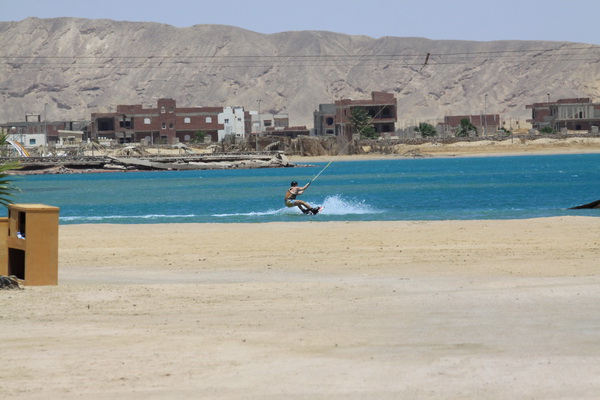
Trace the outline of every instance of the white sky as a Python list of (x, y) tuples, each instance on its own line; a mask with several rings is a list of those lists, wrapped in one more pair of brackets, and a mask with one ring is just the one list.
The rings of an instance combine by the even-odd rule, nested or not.
[(273, 33), (287, 31), (320, 30), (357, 35), (367, 35), (375, 38), (387, 36), (488, 41), (497, 40), (536, 40), (567, 41), (596, 44), (600, 44), (600, 0), (276, 0), (39, 0), (0, 0), (0, 21), (18, 21), (32, 16), (41, 18), (68, 17), (158, 22), (180, 27), (187, 27), (198, 24), (217, 24), (230, 25), (263, 33)]

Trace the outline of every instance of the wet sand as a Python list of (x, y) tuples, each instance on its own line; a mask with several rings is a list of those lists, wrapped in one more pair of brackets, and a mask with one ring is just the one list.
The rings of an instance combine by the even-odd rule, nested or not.
[(598, 219), (591, 217), (559, 217), (528, 220), (494, 221), (376, 222), (322, 222), (239, 224), (89, 225), (60, 226), (59, 286), (27, 287), (20, 291), (0, 291), (0, 334), (3, 339), (1, 380), (3, 396), (11, 399), (70, 398), (169, 399), (176, 398), (247, 399), (446, 399), (450, 398), (473, 399), (595, 399), (600, 391), (600, 293)]

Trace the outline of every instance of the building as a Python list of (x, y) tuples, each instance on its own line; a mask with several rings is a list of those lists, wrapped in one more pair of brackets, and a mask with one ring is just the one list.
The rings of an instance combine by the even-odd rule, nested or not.
[(251, 123), (250, 114), (244, 111), (243, 107), (238, 106), (234, 107), (224, 107), (223, 112), (218, 114), (218, 123), (224, 127), (218, 130), (218, 141), (222, 141), (227, 135), (234, 135), (238, 139), (242, 139), (246, 136), (246, 132), (249, 132)]
[(85, 121), (41, 121), (41, 119), (32, 119), (27, 116), (25, 122), (11, 122), (0, 125), (0, 133), (8, 135), (7, 139), (18, 143), (28, 148), (51, 145), (61, 145), (78, 144), (83, 140), (88, 131), (89, 122)]
[(335, 135), (336, 131), (335, 116), (336, 118), (336, 109), (335, 104), (319, 104), (319, 110), (314, 112), (314, 132), (316, 136), (331, 135)]
[(513, 117), (504, 117), (502, 122), (502, 126), (506, 131), (510, 131), (514, 135), (521, 135), (528, 134), (532, 127), (531, 123), (525, 119)]
[(253, 111), (251, 113), (252, 133), (255, 134), (264, 135), (266, 131), (275, 128), (285, 128), (289, 127), (289, 114), (280, 114), (262, 113)]
[(395, 124), (397, 120), (397, 100), (393, 94), (382, 92), (371, 92), (371, 100), (362, 100), (342, 99), (337, 101), (333, 104), (319, 104), (319, 110), (314, 112), (314, 123), (315, 135), (328, 135), (345, 136), (349, 139), (360, 136), (360, 132), (355, 132), (350, 120), (355, 108), (364, 108), (372, 119), (372, 124), (376, 132), (381, 136), (395, 132)]
[[(224, 107), (200, 107), (178, 108), (174, 99), (158, 99), (156, 108), (145, 108), (141, 105), (118, 105), (116, 113), (93, 113), (91, 117), (91, 134), (93, 139), (99, 139), (103, 138), (117, 140), (122, 143), (133, 142), (159, 143), (172, 144), (180, 142), (189, 142), (194, 138), (197, 132), (202, 131), (209, 135), (213, 141), (219, 140), (219, 131), (226, 131), (224, 123), (219, 123), (219, 115), (225, 112)], [(237, 124), (228, 124), (229, 133), (233, 132)], [(228, 111), (231, 116), (239, 114), (232, 108)]]
[(485, 136), (494, 135), (504, 126), (500, 118), (499, 114), (486, 114), (484, 115), (464, 115), (444, 116), (444, 122), (438, 124), (436, 130), (438, 131), (438, 135), (443, 136), (454, 136), (455, 129), (461, 125), (461, 120), (468, 119), (472, 125), (474, 125), (477, 129), (476, 136)]
[(293, 126), (291, 127), (270, 127), (265, 130), (264, 134), (268, 136), (277, 137), (283, 137), (296, 138), (299, 136), (310, 136), (310, 130), (305, 126)]
[(568, 99), (561, 99), (555, 102), (545, 102), (526, 105), (526, 108), (532, 110), (532, 118), (526, 121), (531, 123), (533, 128), (539, 130), (549, 127), (555, 131), (567, 130), (578, 131), (588, 131), (597, 130), (600, 125), (600, 103), (592, 103), (589, 98), (572, 98)]

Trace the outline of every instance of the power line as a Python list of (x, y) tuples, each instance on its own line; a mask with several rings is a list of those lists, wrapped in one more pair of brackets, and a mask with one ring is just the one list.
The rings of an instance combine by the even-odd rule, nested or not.
[[(338, 58), (377, 57), (423, 57), (422, 53), (405, 54), (401, 53), (385, 53), (381, 54), (369, 53), (363, 53), (359, 54), (339, 54), (317, 55), (216, 55), (163, 55), (123, 56), (116, 55), (98, 56), (67, 56), (53, 55), (47, 56), (7, 55), (0, 55), (0, 58), (50, 58), (83, 59), (95, 59), (99, 58), (118, 59), (143, 59), (162, 58), (166, 59), (171, 58), (203, 58), (220, 59), (243, 58), (294, 58), (298, 59), (307, 58)], [(600, 46), (590, 45), (591, 46), (579, 47), (537, 48), (533, 49), (506, 50), (486, 51), (460, 52), (436, 53), (429, 53), (433, 56), (446, 56), (467, 55), (490, 54), (505, 54), (541, 52), (568, 50), (596, 50), (600, 52)]]
[[(47, 56), (13, 55), (0, 55), (3, 64), (14, 69), (21, 68), (123, 68), (131, 69), (142, 68), (204, 67), (237, 68), (248, 68), (276, 66), (289, 68), (294, 67), (342, 67), (360, 65), (381, 65), (386, 62), (390, 66), (397, 62), (402, 62), (402, 67), (421, 67), (423, 54), (404, 54), (400, 53), (370, 54), (361, 54), (293, 55), (181, 55), (170, 56), (162, 55), (128, 56), (118, 55), (96, 56), (69, 56), (51, 55)], [(584, 47), (566, 47), (554, 48), (463, 52), (429, 53), (427, 61), (428, 66), (445, 65), (460, 65), (476, 63), (508, 63), (515, 64), (533, 62), (560, 62), (573, 61), (596, 62), (600, 61), (600, 46), (588, 46)]]

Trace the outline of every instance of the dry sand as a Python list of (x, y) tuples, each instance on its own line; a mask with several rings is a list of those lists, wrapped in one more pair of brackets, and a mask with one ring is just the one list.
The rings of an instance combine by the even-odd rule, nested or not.
[(337, 161), (350, 160), (365, 160), (399, 158), (430, 157), (467, 157), (531, 155), (570, 154), (600, 153), (600, 138), (578, 137), (563, 139), (542, 138), (533, 140), (527, 140), (516, 137), (500, 141), (485, 140), (469, 142), (459, 142), (451, 144), (445, 144), (432, 142), (418, 145), (397, 145), (393, 146), (394, 153), (390, 154), (373, 153), (368, 146), (363, 147), (365, 154), (333, 157), (329, 156), (302, 157), (294, 156), (287, 157), (293, 162), (327, 162), (333, 158)]
[(60, 226), (59, 286), (28, 287), (20, 291), (0, 291), (1, 399), (523, 399), (597, 399), (600, 388), (600, 295), (598, 217), (559, 217), (529, 220), (497, 221), (379, 222), (320, 222), (241, 224), (91, 225)]

